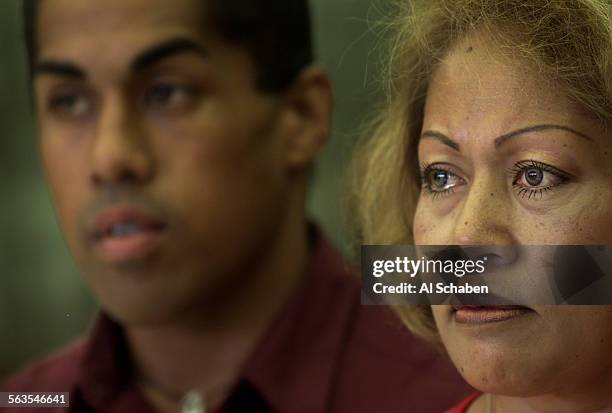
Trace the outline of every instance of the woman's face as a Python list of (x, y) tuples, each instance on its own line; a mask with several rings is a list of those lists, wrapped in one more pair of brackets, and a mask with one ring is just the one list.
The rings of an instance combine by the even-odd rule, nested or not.
[[(481, 37), (474, 35), (460, 42), (448, 53), (435, 73), (428, 92), (422, 135), (418, 151), (424, 182), (414, 220), (414, 235), (416, 245), (439, 245), (612, 244), (612, 137), (587, 113), (567, 98), (559, 86), (542, 78), (524, 60), (503, 55)], [(469, 383), (481, 390), (499, 394), (529, 396), (546, 393), (564, 392), (612, 379), (612, 306), (535, 306), (532, 311), (506, 321), (477, 324), (458, 323), (450, 306), (433, 306), (433, 313), (442, 339), (454, 363)]]

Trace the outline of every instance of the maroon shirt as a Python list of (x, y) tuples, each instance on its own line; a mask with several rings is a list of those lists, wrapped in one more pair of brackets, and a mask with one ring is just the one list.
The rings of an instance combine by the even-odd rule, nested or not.
[[(340, 255), (320, 234), (315, 234), (308, 270), (300, 288), (244, 365), (239, 379), (219, 412), (282, 413), (400, 412), (439, 413), (465, 397), (470, 391), (450, 365), (428, 345), (409, 334), (387, 307), (360, 305), (360, 280), (350, 271)], [(0, 391), (39, 391), (70, 392), (70, 412), (146, 413), (154, 411), (131, 381), (129, 356), (121, 327), (102, 313), (88, 339), (81, 340), (59, 353), (30, 367), (0, 386)], [(27, 413), (28, 409), (13, 409), (17, 413)], [(67, 409), (44, 409), (50, 413)]]

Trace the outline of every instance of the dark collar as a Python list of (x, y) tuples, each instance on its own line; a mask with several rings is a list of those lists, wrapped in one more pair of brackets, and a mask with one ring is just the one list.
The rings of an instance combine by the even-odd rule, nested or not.
[[(311, 227), (311, 254), (305, 275), (300, 286), (278, 318), (274, 321), (245, 364), (234, 392), (228, 397), (229, 404), (246, 385), (254, 390), (259, 398), (276, 412), (323, 412), (328, 410), (340, 359), (352, 321), (359, 306), (359, 285), (357, 277), (350, 273), (341, 256), (324, 237), (319, 229)], [(129, 402), (144, 407), (145, 403), (131, 384), (131, 371), (127, 347), (121, 327), (102, 312), (95, 324), (82, 365), (82, 372), (77, 387), (85, 402), (96, 409), (110, 412), (112, 406)]]

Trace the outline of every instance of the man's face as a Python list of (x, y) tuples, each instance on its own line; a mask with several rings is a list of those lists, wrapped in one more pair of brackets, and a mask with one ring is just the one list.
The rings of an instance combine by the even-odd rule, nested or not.
[(77, 262), (104, 308), (123, 321), (144, 322), (168, 316), (191, 306), (209, 292), (231, 282), (228, 276), (248, 269), (266, 247), (285, 212), (289, 184), (284, 137), (293, 132), (276, 97), (260, 93), (255, 86), (256, 70), (247, 53), (223, 42), (204, 26), (201, 0), (41, 0), (37, 30), (39, 46), (35, 76), (35, 89), (40, 131), (40, 150), (64, 235)]

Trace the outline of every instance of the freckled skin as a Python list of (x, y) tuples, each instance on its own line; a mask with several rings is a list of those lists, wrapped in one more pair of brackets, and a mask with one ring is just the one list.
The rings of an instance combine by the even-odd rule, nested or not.
[[(434, 197), (424, 189), (420, 197), (414, 220), (415, 244), (547, 245), (554, 244), (612, 244), (612, 163), (607, 155), (612, 152), (612, 138), (583, 110), (567, 99), (560, 87), (550, 80), (542, 79), (524, 61), (503, 55), (480, 34), (474, 34), (451, 49), (434, 75), (428, 92), (423, 129), (439, 131), (459, 143), (461, 151), (456, 151), (434, 139), (422, 139), (418, 149), (420, 164), (443, 164), (462, 180), (451, 193)], [(581, 412), (612, 405), (609, 390), (612, 386), (612, 306), (535, 306), (536, 315), (502, 323), (504, 327), (473, 330), (454, 324), (448, 306), (434, 306), (433, 311), (440, 335), (451, 358), (465, 379), (477, 389), (506, 397), (497, 397), (498, 406), (510, 411), (525, 411), (527, 403), (537, 412)], [(519, 162), (527, 160), (539, 161), (571, 174), (573, 179), (529, 199), (513, 185), (516, 177), (508, 172)], [(555, 124), (570, 127), (589, 136), (590, 140), (559, 130), (525, 134), (495, 148), (494, 139), (512, 131), (538, 124)], [(484, 408), (480, 400), (470, 412)]]

